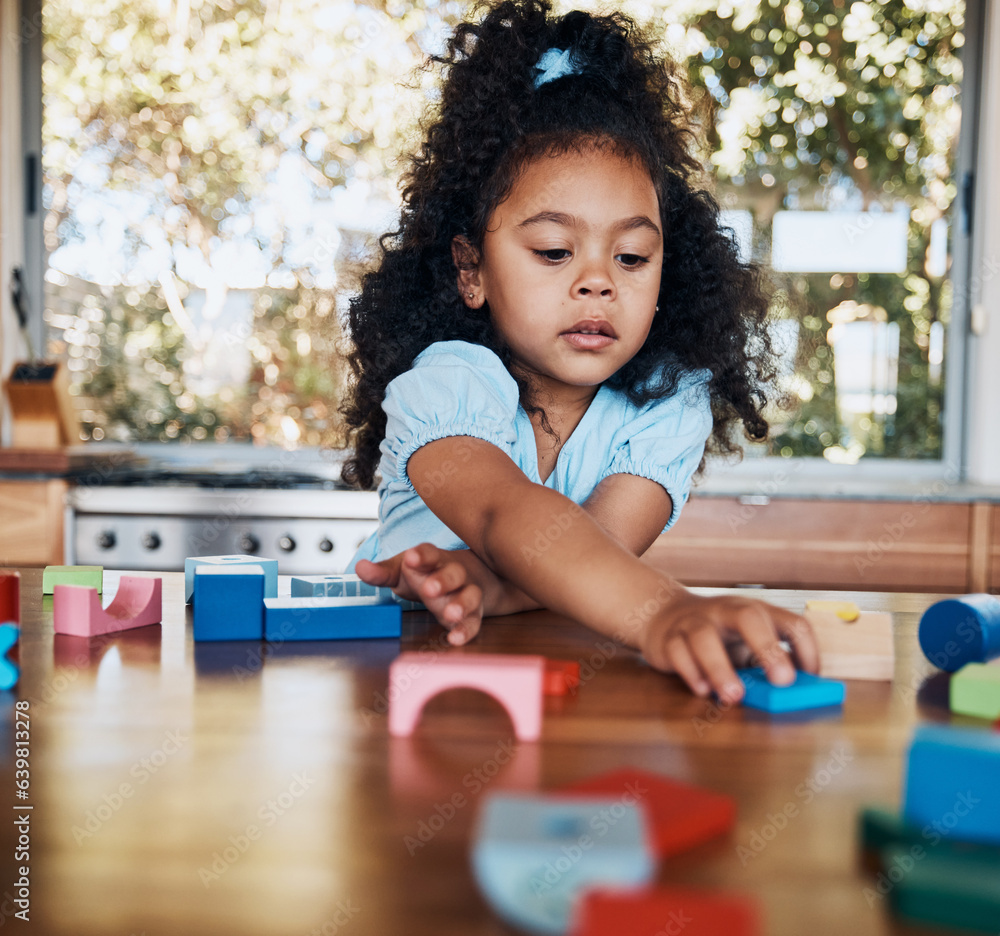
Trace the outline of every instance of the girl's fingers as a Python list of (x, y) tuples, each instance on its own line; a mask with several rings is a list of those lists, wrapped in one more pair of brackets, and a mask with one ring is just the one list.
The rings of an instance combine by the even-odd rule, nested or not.
[(768, 679), (772, 684), (782, 686), (791, 684), (795, 679), (795, 668), (788, 654), (780, 644), (778, 633), (773, 622), (777, 609), (757, 603), (744, 605), (735, 612), (736, 626), (739, 633), (747, 644), (760, 665), (764, 668)]
[(820, 664), (819, 648), (814, 634), (808, 621), (803, 617), (785, 609), (775, 608), (773, 615), (778, 632), (789, 640), (800, 669), (815, 674), (819, 672)]
[(688, 645), (695, 661), (720, 699), (732, 703), (739, 702), (744, 696), (744, 687), (730, 661), (719, 632), (714, 626), (706, 625), (688, 633)]
[(710, 693), (711, 687), (691, 653), (684, 638), (678, 635), (669, 640), (666, 646), (666, 657), (676, 672), (696, 695), (703, 697)]
[(482, 617), (482, 593), (478, 586), (470, 584), (449, 597), (448, 603), (445, 607), (443, 624), (450, 629), (448, 637), (450, 644), (458, 646), (467, 643), (477, 635), (480, 629)]
[(355, 571), (361, 580), (369, 584), (393, 587), (399, 580), (399, 557), (394, 557), (380, 562), (374, 562), (360, 558), (356, 564)]

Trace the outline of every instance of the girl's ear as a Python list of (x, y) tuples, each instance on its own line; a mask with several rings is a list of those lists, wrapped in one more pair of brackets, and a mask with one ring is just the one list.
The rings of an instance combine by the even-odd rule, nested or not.
[(452, 255), (454, 263), (458, 271), (457, 284), (461, 298), (469, 308), (478, 308), (483, 301), (478, 265), (479, 261), (479, 254), (464, 235), (458, 235), (453, 238), (452, 245)]

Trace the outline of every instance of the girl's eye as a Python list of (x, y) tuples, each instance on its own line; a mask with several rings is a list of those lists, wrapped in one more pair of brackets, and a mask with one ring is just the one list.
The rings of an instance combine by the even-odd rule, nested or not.
[[(551, 256), (555, 254), (569, 255), (570, 251), (562, 248), (555, 248), (547, 250), (533, 250), (533, 253), (545, 260), (552, 263), (556, 263), (564, 259), (564, 256)], [(622, 258), (624, 265), (633, 269), (638, 269), (649, 262), (648, 258), (632, 254), (622, 254), (617, 256)]]
[(536, 255), (550, 262), (557, 262), (565, 258), (562, 257), (553, 257), (548, 255), (555, 254), (569, 254), (568, 250), (560, 248), (544, 250), (532, 250)]
[(620, 256), (627, 267), (639, 268), (649, 262), (648, 258), (637, 255), (629, 254), (621, 254)]

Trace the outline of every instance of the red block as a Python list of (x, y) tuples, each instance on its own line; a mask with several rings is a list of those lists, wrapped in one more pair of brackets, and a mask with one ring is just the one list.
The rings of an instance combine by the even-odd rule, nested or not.
[(671, 888), (658, 888), (638, 891), (609, 891), (593, 890), (585, 893), (575, 910), (569, 936), (656, 936), (663, 933), (681, 933), (685, 936), (759, 936), (763, 932), (756, 902), (742, 895)]
[(569, 690), (577, 688), (580, 683), (580, 667), (579, 662), (550, 659), (546, 659), (543, 686), (543, 691), (545, 695), (555, 696), (567, 694)]
[(19, 596), (20, 586), (20, 576), (18, 572), (0, 572), (0, 623), (20, 623), (20, 603)]
[(594, 795), (622, 796), (626, 802), (637, 802), (646, 810), (654, 850), (660, 859), (680, 853), (731, 830), (736, 822), (736, 801), (730, 797), (679, 782), (667, 777), (631, 768), (624, 768), (558, 789), (560, 793)]

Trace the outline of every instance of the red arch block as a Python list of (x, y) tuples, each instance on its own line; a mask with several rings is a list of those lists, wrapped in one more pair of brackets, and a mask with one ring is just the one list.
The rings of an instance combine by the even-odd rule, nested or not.
[(70, 585), (55, 585), (53, 597), (54, 628), (56, 633), (85, 637), (104, 635), (160, 622), (162, 617), (162, 579), (122, 576), (117, 593), (108, 608), (102, 608), (100, 596), (96, 588)]
[(453, 688), (470, 688), (482, 691), (496, 699), (510, 715), (518, 741), (535, 741), (541, 736), (543, 686), (545, 677), (545, 657), (530, 655), (480, 654), (445, 654), (429, 660), (419, 652), (404, 652), (390, 666), (388, 696), (390, 701), (389, 730), (393, 736), (407, 736), (412, 734), (426, 702), (441, 692)]

